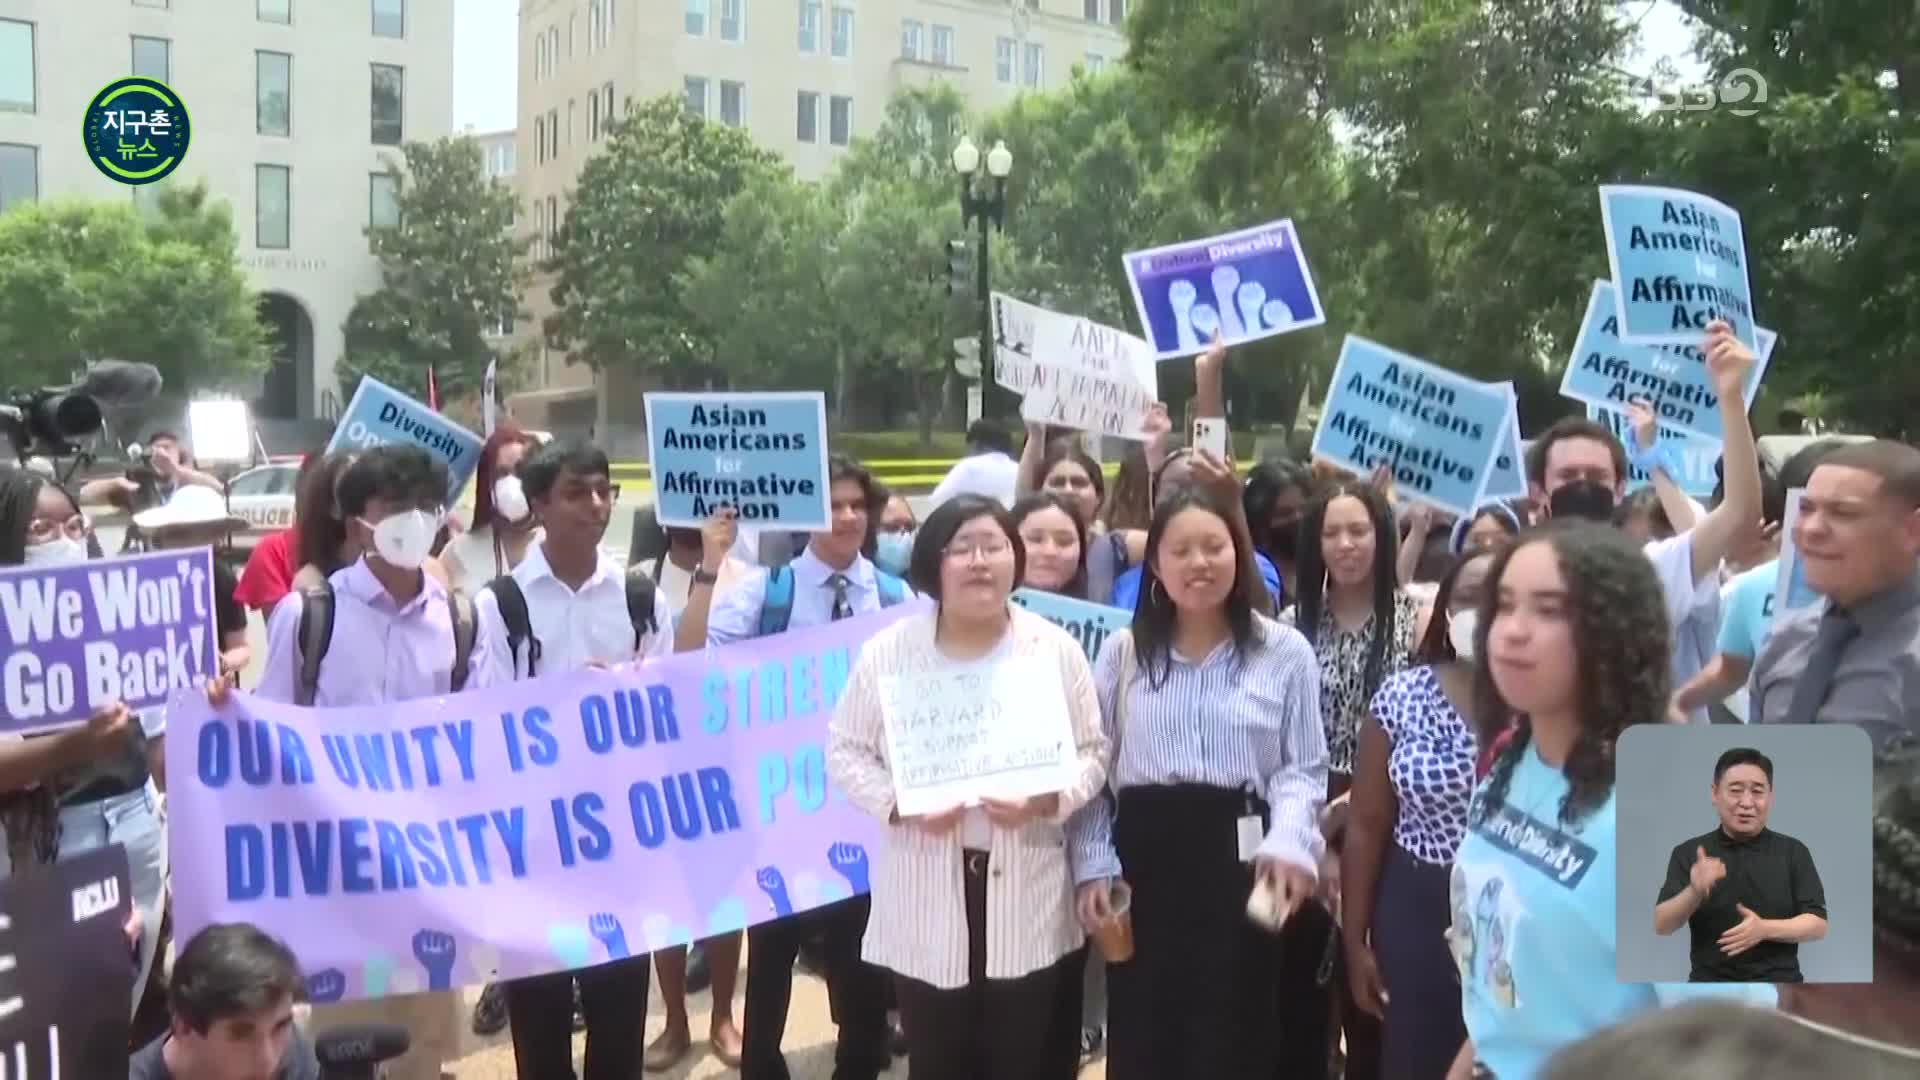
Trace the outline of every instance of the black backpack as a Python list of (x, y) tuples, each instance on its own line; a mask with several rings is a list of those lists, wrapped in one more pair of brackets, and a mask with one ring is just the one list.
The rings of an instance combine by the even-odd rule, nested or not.
[[(294, 704), (310, 707), (315, 700), (320, 667), (330, 646), (335, 620), (336, 597), (329, 581), (298, 591), (303, 599), (298, 635), (300, 665), (294, 691)], [(450, 672), (450, 692), (461, 692), (466, 681), (476, 632), (474, 612), (470, 598), (458, 591), (450, 590), (447, 597), (454, 634), (453, 666)]]
[[(493, 591), (507, 635), (507, 642), (516, 668), (524, 645), (528, 648), (527, 677), (537, 676), (542, 645), (532, 631), (530, 615), (523, 591), (510, 573), (495, 579), (485, 587)], [(636, 652), (645, 636), (659, 630), (655, 614), (656, 582), (640, 566), (628, 568), (626, 576), (626, 605), (634, 632)]]

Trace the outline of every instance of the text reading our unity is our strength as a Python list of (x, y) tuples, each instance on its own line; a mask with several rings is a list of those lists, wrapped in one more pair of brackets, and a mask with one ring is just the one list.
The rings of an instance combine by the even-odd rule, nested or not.
[(655, 478), (662, 494), (693, 496), (692, 514), (702, 518), (729, 505), (746, 521), (779, 521), (782, 516), (780, 498), (817, 499), (818, 487), (811, 477), (786, 475), (777, 468), (748, 469), (754, 455), (789, 454), (815, 450), (810, 432), (774, 425), (766, 409), (724, 405), (710, 406), (692, 405), (684, 426), (669, 426), (659, 435), (662, 449), (714, 454), (712, 472), (689, 468), (665, 473)]

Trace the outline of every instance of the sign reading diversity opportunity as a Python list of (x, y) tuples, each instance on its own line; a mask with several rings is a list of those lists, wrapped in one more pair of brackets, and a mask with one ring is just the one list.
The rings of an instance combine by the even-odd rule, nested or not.
[(0, 881), (0, 1075), (17, 1080), (88, 1079), (123, 1075), (127, 1070), (128, 1010), (135, 970), (125, 926), (133, 903), (126, 848), (114, 843)]
[(1630, 185), (1602, 185), (1599, 190), (1605, 234), (1622, 340), (1640, 345), (1695, 345), (1715, 318), (1729, 322), (1737, 339), (1759, 354), (1742, 221), (1736, 210), (1706, 196), (1678, 189)]
[[(1698, 499), (1709, 499), (1718, 483), (1716, 466), (1721, 456), (1720, 442), (1687, 435), (1661, 424), (1657, 429), (1656, 444), (1667, 446), (1682, 475), (1670, 477), (1683, 493)], [(1624, 445), (1633, 445), (1634, 435), (1630, 418), (1626, 413), (1588, 404), (1587, 418), (1606, 425)], [(1635, 491), (1652, 484), (1652, 477), (1640, 467), (1629, 464), (1626, 490)]]
[(999, 293), (992, 296), (995, 345), (995, 382), (1022, 396), (1023, 420), (1136, 440), (1145, 439), (1145, 420), (1158, 395), (1155, 362), (1150, 347), (1140, 339), (1080, 317), (1056, 313)]
[(1323, 324), (1326, 318), (1292, 221), (1283, 220), (1236, 232), (1127, 254), (1124, 262), (1141, 322), (1159, 360), (1202, 352), (1218, 333), (1229, 346)]
[(1459, 516), (1469, 515), (1482, 499), (1500, 445), (1509, 433), (1512, 408), (1509, 386), (1485, 384), (1351, 334), (1345, 340), (1311, 446), (1312, 456), (1364, 476), (1383, 464), (1392, 466), (1397, 492)]
[(793, 531), (818, 531), (830, 527), (830, 492), (824, 394), (818, 391), (751, 393), (651, 393), (644, 396), (658, 521), (665, 526), (701, 528), (717, 508), (733, 506), (743, 524)]
[(968, 670), (882, 675), (879, 679), (889, 762), (901, 816), (939, 813), (961, 805), (973, 805), (985, 797), (1017, 799), (1066, 790), (1078, 776), (1078, 755), (1058, 667), (1039, 657), (1016, 657)]
[[(1649, 346), (1629, 344), (1620, 339), (1615, 287), (1607, 281), (1596, 281), (1559, 391), (1564, 397), (1620, 412), (1635, 398), (1645, 399), (1655, 406), (1662, 425), (1718, 443), (1725, 438), (1718, 401), (1699, 335), (1687, 344)], [(1743, 402), (1750, 406), (1758, 390), (1778, 337), (1772, 331), (1759, 327), (1756, 360), (1743, 385)]]
[(1490, 385), (1502, 389), (1506, 394), (1509, 402), (1506, 429), (1499, 442), (1489, 470), (1487, 486), (1481, 495), (1482, 502), (1523, 498), (1528, 494), (1517, 408), (1517, 394), (1509, 381)]
[(477, 467), (484, 439), (425, 405), (370, 376), (363, 376), (327, 445), (326, 453), (396, 444), (418, 446), (445, 464), (449, 474), (448, 503), (454, 503)]
[(1068, 632), (1079, 643), (1090, 662), (1096, 660), (1108, 636), (1114, 632), (1130, 628), (1133, 616), (1130, 611), (1030, 588), (1022, 588), (1011, 593), (1011, 601), (1047, 619)]
[(1818, 605), (1822, 598), (1806, 582), (1804, 564), (1799, 555), (1793, 538), (1805, 489), (1798, 488), (1788, 491), (1781, 531), (1781, 546), (1774, 592), (1772, 617), (1777, 619), (1784, 614)]
[(181, 692), (170, 705), (168, 756), (170, 829), (200, 841), (174, 848), (174, 891), (180, 941), (212, 922), (247, 921), (286, 941), (302, 959), (316, 1001), (385, 996), (581, 968), (745, 928), (866, 892), (881, 825), (828, 786), (824, 747), (828, 723), (862, 644), (898, 618), (927, 610), (919, 601), (875, 614), (612, 671), (586, 671), (392, 706), (303, 709), (238, 695), (217, 713), (198, 691)]
[(120, 701), (134, 710), (163, 705), (178, 687), (199, 687), (218, 670), (210, 548), (161, 552), (58, 566), (21, 566), (0, 571), (0, 620), (5, 632), (5, 659), (0, 671), (5, 707), (0, 712), (0, 734), (23, 735), (84, 723), (95, 709)]

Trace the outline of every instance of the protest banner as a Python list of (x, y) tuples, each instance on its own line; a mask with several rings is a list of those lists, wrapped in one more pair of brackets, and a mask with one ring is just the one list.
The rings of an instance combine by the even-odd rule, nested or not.
[(1023, 420), (1143, 441), (1145, 420), (1158, 395), (1155, 362), (1149, 346), (1143, 340), (1083, 318), (1054, 312), (1001, 294), (992, 294), (995, 347), (994, 379), (1000, 386), (1021, 395)]
[(1759, 353), (1742, 222), (1737, 211), (1709, 197), (1679, 189), (1633, 185), (1601, 185), (1599, 192), (1612, 283), (1617, 287), (1616, 306), (1621, 340), (1638, 345), (1697, 345), (1711, 320), (1724, 319), (1742, 343)]
[(1780, 534), (1781, 545), (1773, 597), (1771, 617), (1777, 619), (1784, 614), (1820, 605), (1823, 598), (1806, 583), (1804, 564), (1799, 555), (1793, 538), (1800, 511), (1804, 488), (1796, 488), (1788, 491)]
[(664, 526), (699, 528), (721, 506), (733, 506), (742, 524), (793, 531), (817, 531), (831, 527), (825, 394), (814, 391), (747, 393), (649, 393), (644, 396), (658, 522)]
[(1021, 799), (1065, 790), (1078, 778), (1078, 754), (1058, 666), (1041, 657), (1019, 656), (958, 670), (882, 675), (879, 680), (888, 752), (898, 811), (903, 817), (939, 813), (961, 805), (976, 805), (982, 798)]
[(217, 671), (212, 552), (200, 547), (54, 566), (21, 566), (0, 570), (0, 616), (6, 630), (6, 656), (0, 675), (4, 685), (4, 713), (0, 715), (0, 734), (27, 735), (84, 723), (94, 710), (117, 701), (135, 710), (163, 705), (177, 688), (200, 685)]
[(1012, 602), (1047, 619), (1068, 632), (1079, 643), (1090, 662), (1096, 660), (1107, 637), (1113, 632), (1130, 628), (1133, 616), (1131, 611), (1030, 588), (1021, 588), (1011, 594)]
[(449, 474), (448, 504), (456, 502), (467, 482), (477, 468), (484, 439), (427, 406), (370, 376), (362, 376), (356, 391), (337, 423), (325, 452), (356, 451), (392, 444), (417, 446), (445, 464)]
[(0, 1078), (16, 1080), (94, 1080), (127, 1074), (130, 1005), (135, 966), (125, 927), (133, 905), (126, 849), (116, 843), (0, 880)]
[(1392, 466), (1397, 494), (1422, 501), (1458, 516), (1468, 515), (1481, 502), (1499, 446), (1508, 431), (1512, 407), (1509, 388), (1482, 383), (1352, 334), (1344, 342), (1311, 445), (1311, 456), (1364, 476), (1383, 464)]
[[(1680, 475), (1671, 478), (1682, 492), (1697, 499), (1709, 499), (1718, 483), (1716, 466), (1721, 456), (1720, 442), (1687, 435), (1661, 424), (1656, 435), (1657, 443), (1669, 447), (1674, 461), (1680, 469)], [(1625, 446), (1631, 446), (1635, 438), (1629, 417), (1625, 413), (1588, 404), (1587, 418), (1606, 425)], [(1652, 477), (1644, 470), (1630, 463), (1626, 480), (1626, 491), (1632, 492), (1652, 484)]]
[[(1633, 399), (1645, 399), (1655, 407), (1662, 425), (1718, 443), (1725, 437), (1717, 396), (1698, 334), (1687, 344), (1656, 346), (1632, 345), (1620, 339), (1615, 286), (1607, 281), (1595, 281), (1560, 389), (1563, 397), (1622, 412)], [(1743, 386), (1743, 403), (1752, 406), (1778, 337), (1771, 330), (1757, 328), (1756, 361)]]
[(1204, 351), (1217, 332), (1229, 346), (1324, 324), (1325, 315), (1292, 220), (1282, 220), (1247, 229), (1126, 254), (1123, 260), (1141, 322), (1158, 360), (1191, 355)]
[(198, 691), (183, 691), (172, 700), (167, 743), (170, 831), (196, 841), (173, 846), (175, 916), (181, 941), (210, 922), (247, 921), (288, 942), (300, 957), (317, 1000), (383, 996), (584, 967), (744, 928), (865, 892), (881, 825), (828, 787), (825, 761), (826, 728), (863, 643), (900, 618), (927, 611), (922, 601), (883, 612), (616, 670), (559, 675), (393, 705), (306, 710), (240, 695), (216, 712)]

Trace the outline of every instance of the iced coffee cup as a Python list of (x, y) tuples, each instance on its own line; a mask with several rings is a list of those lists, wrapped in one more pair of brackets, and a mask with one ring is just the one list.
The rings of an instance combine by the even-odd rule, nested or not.
[(1091, 928), (1091, 936), (1096, 948), (1105, 961), (1111, 964), (1125, 963), (1131, 959), (1135, 950), (1130, 910), (1131, 889), (1123, 880), (1115, 879), (1110, 882), (1110, 914), (1105, 920)]

